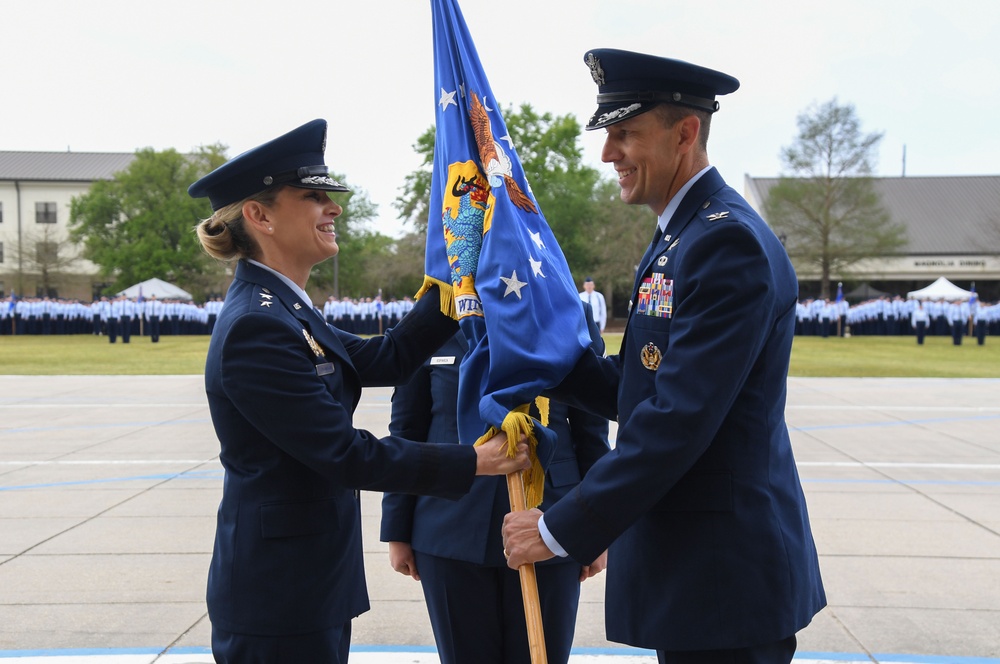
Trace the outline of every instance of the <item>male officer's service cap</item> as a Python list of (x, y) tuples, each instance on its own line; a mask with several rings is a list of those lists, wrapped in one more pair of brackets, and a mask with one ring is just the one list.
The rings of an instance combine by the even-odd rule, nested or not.
[(636, 116), (662, 103), (680, 105), (712, 113), (720, 108), (715, 96), (732, 93), (739, 88), (739, 82), (736, 78), (720, 72), (683, 61), (616, 49), (595, 49), (587, 52), (584, 58), (599, 89), (597, 97), (598, 108), (585, 128), (589, 130), (602, 128)]
[(214, 210), (245, 199), (270, 187), (280, 185), (288, 185), (300, 188), (340, 192), (350, 191), (345, 186), (330, 177), (324, 158), (328, 122), (322, 119), (316, 119), (264, 144), (240, 154), (191, 185), (188, 190), (189, 195), (195, 198), (208, 197)]

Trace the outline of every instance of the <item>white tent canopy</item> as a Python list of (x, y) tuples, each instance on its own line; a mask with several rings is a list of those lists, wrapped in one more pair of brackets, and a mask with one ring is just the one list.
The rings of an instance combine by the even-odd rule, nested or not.
[(192, 295), (186, 291), (170, 283), (157, 278), (153, 278), (133, 285), (117, 294), (131, 299), (141, 297), (147, 299), (154, 296), (158, 299), (174, 299), (190, 301), (193, 299)]
[(972, 293), (957, 286), (944, 277), (940, 277), (930, 285), (922, 289), (908, 292), (908, 299), (929, 300), (937, 300), (958, 301), (970, 299)]

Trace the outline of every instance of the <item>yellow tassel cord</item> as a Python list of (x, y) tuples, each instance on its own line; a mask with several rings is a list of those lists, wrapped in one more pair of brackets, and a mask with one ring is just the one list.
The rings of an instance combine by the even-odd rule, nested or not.
[[(529, 405), (525, 404), (509, 412), (505, 418), (500, 428), (507, 435), (508, 443), (507, 457), (512, 458), (516, 455), (516, 443), (522, 436), (526, 437), (529, 448), (529, 454), (531, 461), (531, 467), (522, 473), (525, 487), (525, 503), (528, 510), (541, 504), (543, 498), (544, 484), (544, 470), (541, 466), (536, 453), (537, 439), (534, 433), (534, 421), (528, 414)], [(481, 438), (476, 441), (475, 445), (480, 445), (488, 440), (498, 433), (498, 429), (492, 425)]]
[(427, 275), (425, 275), (423, 284), (413, 298), (417, 300), (432, 287), (436, 285), (439, 289), (439, 300), (441, 313), (454, 319), (457, 320), (457, 312), (455, 306), (454, 292), (452, 284), (443, 282)]

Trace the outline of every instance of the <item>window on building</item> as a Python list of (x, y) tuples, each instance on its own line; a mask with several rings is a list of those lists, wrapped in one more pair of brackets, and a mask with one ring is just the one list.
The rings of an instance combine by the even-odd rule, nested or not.
[(53, 224), (57, 223), (57, 206), (55, 202), (36, 202), (36, 223), (41, 223)]
[(58, 243), (54, 242), (36, 242), (36, 260), (39, 265), (51, 265), (57, 262), (58, 258)]

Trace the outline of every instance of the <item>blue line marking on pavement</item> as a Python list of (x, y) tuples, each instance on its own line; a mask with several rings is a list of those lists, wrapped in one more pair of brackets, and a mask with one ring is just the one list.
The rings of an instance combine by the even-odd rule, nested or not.
[(32, 433), (43, 432), (85, 430), (95, 430), (111, 428), (136, 427), (154, 427), (210, 423), (210, 418), (184, 420), (132, 422), (105, 423), (93, 425), (59, 426), (41, 427), (25, 427), (6, 429), (0, 431), (3, 434)]
[[(932, 655), (912, 655), (892, 653), (875, 653), (870, 655), (859, 653), (805, 652), (796, 652), (794, 660), (808, 660), (910, 664), (1000, 664), (1000, 659), (985, 657), (963, 657)], [(209, 655), (211, 651), (210, 647), (185, 646), (169, 648), (96, 648), (16, 650), (0, 651), (0, 659), (56, 657), (81, 657), (154, 655)], [(624, 646), (620, 647), (595, 647), (573, 648), (571, 654), (589, 656), (655, 656), (655, 651)], [(436, 653), (436, 647), (429, 646), (368, 645), (351, 645), (351, 653), (406, 653), (423, 654)]]
[(1000, 419), (1000, 415), (987, 415), (985, 416), (940, 418), (909, 420), (896, 420), (888, 422), (857, 423), (843, 424), (835, 424), (808, 426), (788, 426), (790, 431), (799, 431), (803, 432), (823, 430), (838, 429), (873, 428), (945, 423), (973, 421), (986, 421)]
[(166, 480), (173, 479), (182, 480), (221, 479), (225, 476), (223, 470), (210, 470), (208, 471), (186, 471), (179, 473), (168, 473), (123, 477), (82, 480), (9, 486), (0, 486), (0, 491), (29, 490), (33, 489), (94, 484), (150, 480)]

